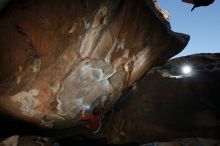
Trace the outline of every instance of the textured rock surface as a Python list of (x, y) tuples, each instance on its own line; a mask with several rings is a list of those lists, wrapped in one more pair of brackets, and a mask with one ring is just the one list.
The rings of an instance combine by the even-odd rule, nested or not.
[(0, 45), (1, 49), (0, 64), (0, 110), (19, 118), (25, 120), (43, 127), (56, 128), (64, 128), (79, 125), (79, 119), (82, 110), (86, 109), (90, 110), (102, 102), (106, 104), (105, 111), (112, 105), (120, 95), (122, 90), (127, 88), (143, 75), (148, 69), (154, 65), (162, 63), (182, 50), (190, 38), (186, 35), (172, 32), (168, 23), (156, 8), (153, 1), (149, 0), (130, 1), (124, 0), (78, 0), (74, 1), (64, 0), (47, 0), (43, 1), (39, 0), (21, 0), (23, 1), (12, 0), (4, 10), (1, 15), (0, 24)]
[[(143, 143), (151, 141), (165, 141), (183, 137), (203, 137), (220, 138), (220, 95), (219, 91), (220, 83), (220, 54), (199, 54), (180, 58), (169, 61), (163, 66), (154, 68), (151, 70), (142, 78), (136, 83), (136, 88), (121, 108), (121, 110), (113, 112), (106, 129), (106, 133), (109, 142), (118, 143), (134, 142)], [(192, 75), (184, 75), (180, 72), (181, 68), (184, 64), (188, 64), (192, 66)]]
[[(102, 140), (92, 140), (86, 139), (88, 140), (82, 139), (74, 140), (70, 138), (66, 139), (57, 140), (53, 140), (49, 138), (44, 137), (32, 136), (20, 136), (22, 137), (16, 136), (11, 136), (1, 141), (0, 139), (0, 146), (40, 146), (70, 146), (74, 145), (81, 146), (87, 145), (94, 146), (105, 146), (103, 145), (112, 146), (139, 146), (138, 144), (132, 143), (119, 145), (107, 144)], [(211, 139), (197, 138), (185, 138), (183, 139), (179, 139), (174, 141), (162, 142), (156, 142), (140, 145), (143, 146), (218, 146), (220, 145), (220, 141), (218, 140)]]

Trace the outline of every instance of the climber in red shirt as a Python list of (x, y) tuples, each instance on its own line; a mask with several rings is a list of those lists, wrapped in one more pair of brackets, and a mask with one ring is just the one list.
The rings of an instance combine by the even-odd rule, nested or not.
[(82, 110), (82, 114), (80, 118), (83, 121), (87, 121), (89, 123), (88, 128), (94, 133), (92, 134), (97, 134), (101, 128), (102, 124), (102, 115), (103, 117), (102, 113), (104, 108), (104, 102), (101, 102), (99, 106), (100, 107), (95, 107), (92, 112), (93, 113), (85, 113), (85, 109)]

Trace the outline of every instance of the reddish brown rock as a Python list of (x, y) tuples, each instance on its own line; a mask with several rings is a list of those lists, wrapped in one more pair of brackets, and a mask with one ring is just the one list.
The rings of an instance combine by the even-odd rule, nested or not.
[(87, 0), (71, 1), (67, 0), (44, 0), (46, 1), (24, 0), (20, 1), (12, 0), (4, 10), (1, 15), (0, 24), (0, 45), (1, 49), (0, 66), (1, 70), (0, 75), (0, 110), (16, 117), (43, 127), (56, 128), (64, 128), (79, 125), (79, 118), (83, 109), (91, 110), (101, 102), (106, 104), (105, 111), (109, 108), (120, 95), (122, 90), (125, 89), (132, 84), (154, 65), (162, 63), (182, 50), (189, 40), (189, 36), (177, 33), (171, 31), (168, 23), (156, 8), (153, 1), (149, 1), (141, 0), (137, 1), (117, 0), (106, 1), (100, 0), (91, 1)]

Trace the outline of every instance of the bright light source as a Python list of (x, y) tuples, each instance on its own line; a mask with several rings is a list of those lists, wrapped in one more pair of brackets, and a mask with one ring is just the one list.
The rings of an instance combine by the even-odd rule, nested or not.
[(187, 75), (191, 73), (192, 70), (190, 66), (188, 65), (186, 65), (182, 67), (182, 73)]

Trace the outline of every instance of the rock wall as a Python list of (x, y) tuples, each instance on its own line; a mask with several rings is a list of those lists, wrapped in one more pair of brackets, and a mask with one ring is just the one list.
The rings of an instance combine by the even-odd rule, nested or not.
[[(137, 81), (135, 89), (123, 105), (120, 110), (116, 110), (112, 113), (106, 129), (106, 136), (108, 137), (108, 141), (112, 143), (124, 143), (129, 142), (146, 143), (150, 141), (164, 141), (175, 140), (176, 138), (195, 137), (206, 137), (220, 139), (220, 95), (219, 91), (220, 83), (220, 54), (197, 54), (195, 55), (187, 56), (171, 60), (162, 66), (154, 68), (147, 73), (144, 77)], [(181, 71), (182, 66), (187, 64), (192, 67), (192, 71), (191, 75), (184, 75)]]
[(20, 1), (16, 0), (11, 0), (0, 16), (0, 45), (1, 49), (0, 66), (1, 70), (0, 75), (0, 110), (11, 115), (42, 127), (53, 128), (65, 128), (80, 125), (80, 116), (84, 110), (91, 112), (94, 108), (104, 103), (106, 111), (108, 110), (121, 94), (121, 92), (132, 84), (154, 65), (162, 63), (182, 50), (186, 45), (189, 39), (189, 36), (171, 31), (169, 24), (157, 8), (152, 0), (140, 0), (136, 1), (128, 0), (77, 0), (73, 1), (67, 0), (24, 0)]

